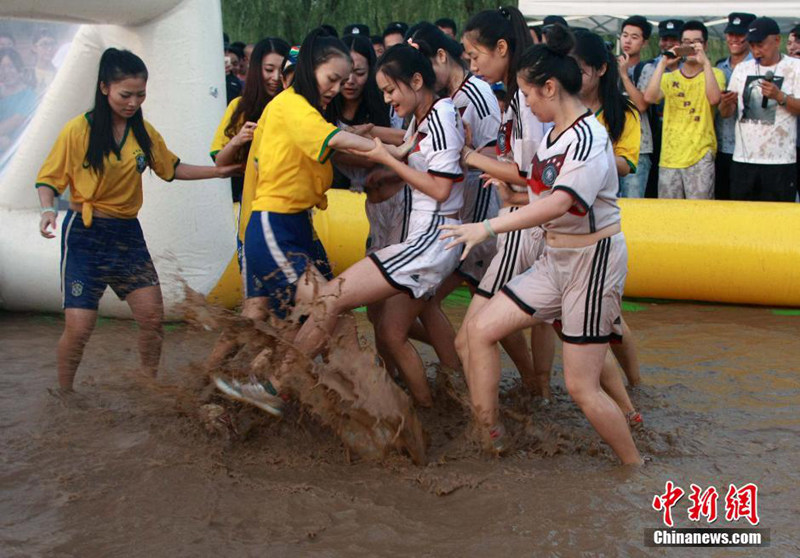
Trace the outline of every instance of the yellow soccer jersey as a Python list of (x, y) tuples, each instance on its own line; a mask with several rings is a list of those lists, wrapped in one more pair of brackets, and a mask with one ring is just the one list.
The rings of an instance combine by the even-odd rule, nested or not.
[(275, 97), (267, 106), (262, 116), (259, 144), (252, 149), (257, 149), (258, 178), (252, 209), (256, 211), (268, 211), (282, 213), (295, 213), (309, 209), (321, 203), (332, 181), (333, 169), (329, 161), (332, 151), (328, 146), (329, 141), (340, 129), (324, 119), (321, 113), (291, 87)]
[(262, 135), (266, 120), (267, 110), (265, 109), (262, 113), (254, 133), (246, 164), (243, 182), (243, 188), (240, 206), (238, 228), (238, 232), (239, 240), (243, 243), (247, 226), (252, 210), (252, 205), (255, 198), (256, 190), (258, 183), (258, 172), (257, 155), (261, 141)]
[[(631, 169), (632, 174), (636, 172), (640, 150), (641, 142), (641, 129), (639, 112), (635, 110), (625, 110), (625, 122), (622, 133), (619, 138), (613, 145), (613, 151), (615, 156), (624, 158)], [(603, 126), (607, 128), (607, 126), (602, 109), (596, 113), (596, 118)]]
[[(216, 155), (229, 143), (233, 136), (228, 135), (226, 131), (233, 115), (241, 100), (240, 96), (231, 101), (227, 108), (223, 117), (215, 133), (210, 149), (210, 155), (213, 161), (216, 159)], [(237, 122), (233, 130), (234, 135), (241, 129), (244, 123), (242, 117), (239, 122)]]
[[(667, 168), (686, 168), (698, 162), (709, 150), (716, 154), (717, 144), (714, 123), (714, 109), (708, 102), (705, 91), (705, 73), (701, 72), (696, 76), (688, 78), (680, 70), (662, 75), (661, 88), (665, 98), (660, 166)], [(714, 76), (721, 92), (726, 88), (726, 79), (724, 74), (719, 68), (713, 68)]]
[[(113, 153), (105, 158), (103, 175), (98, 176), (85, 161), (89, 138), (89, 113), (71, 119), (64, 127), (39, 172), (36, 182), (37, 187), (48, 187), (61, 194), (70, 186), (72, 202), (83, 204), (83, 221), (86, 227), (91, 226), (93, 208), (117, 218), (135, 218), (142, 205), (142, 175), (149, 165), (129, 125), (126, 129), (122, 142), (119, 156)], [(145, 127), (152, 142), (152, 170), (166, 182), (174, 179), (175, 169), (181, 160), (167, 148), (162, 136), (145, 120)]]

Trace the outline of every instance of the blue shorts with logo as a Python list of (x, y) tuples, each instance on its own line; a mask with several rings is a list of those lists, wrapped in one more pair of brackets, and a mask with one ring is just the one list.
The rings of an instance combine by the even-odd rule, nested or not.
[(298, 280), (312, 264), (327, 279), (332, 279), (332, 272), (323, 246), (313, 228), (311, 211), (289, 214), (261, 211), (252, 211), (245, 233), (244, 252), (242, 271), (246, 298), (265, 297), (269, 299), (270, 311), (277, 317), (283, 319), (288, 315), (293, 305)]
[(85, 228), (80, 213), (69, 210), (66, 214), (62, 227), (61, 254), (61, 281), (63, 307), (96, 310), (106, 287), (109, 286), (122, 301), (132, 292), (141, 288), (159, 285), (159, 279), (146, 245), (142, 230), (138, 219), (93, 218), (91, 227)]

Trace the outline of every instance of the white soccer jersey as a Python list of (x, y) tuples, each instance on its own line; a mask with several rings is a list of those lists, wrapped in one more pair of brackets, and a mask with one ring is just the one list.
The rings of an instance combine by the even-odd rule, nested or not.
[(408, 157), (408, 165), (416, 170), (438, 176), (450, 178), (454, 180), (450, 194), (446, 201), (440, 202), (414, 188), (412, 199), (412, 210), (434, 212), (444, 215), (456, 214), (463, 204), (463, 185), (464, 173), (461, 163), (461, 152), (465, 141), (463, 125), (451, 98), (443, 98), (436, 101), (417, 125), (416, 118), (412, 118), (406, 133), (406, 139), (417, 133), (416, 145)]
[(536, 151), (550, 126), (539, 121), (529, 108), (522, 92), (519, 90), (511, 100), (502, 118), (501, 124), (497, 138), (496, 150), (499, 158), (503, 158), (514, 161), (519, 169), (520, 175), (527, 178), (531, 162)]
[(500, 125), (500, 106), (488, 83), (469, 73), (461, 85), (451, 96), (454, 104), (465, 124), (469, 125), (472, 135), (472, 145), (477, 149), (494, 145), (497, 140), (497, 131)]
[(555, 190), (567, 191), (575, 199), (572, 208), (564, 215), (542, 226), (547, 231), (571, 234), (588, 234), (620, 222), (620, 211), (617, 203), (618, 179), (613, 148), (606, 130), (589, 111), (554, 139), (552, 130), (539, 147), (531, 165), (531, 175), (528, 180), (531, 201), (548, 196)]

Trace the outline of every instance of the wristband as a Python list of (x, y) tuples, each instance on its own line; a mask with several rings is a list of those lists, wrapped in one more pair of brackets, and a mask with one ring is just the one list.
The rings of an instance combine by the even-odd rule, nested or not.
[(467, 160), (470, 154), (474, 153), (475, 149), (466, 146), (462, 149), (461, 157), (461, 161), (463, 165), (468, 166)]
[(46, 213), (51, 212), (55, 214), (56, 216), (58, 213), (58, 209), (55, 206), (51, 207), (40, 208), (40, 214), (42, 215)]
[(784, 97), (783, 98), (783, 102), (779, 101), (777, 101), (778, 105), (781, 106), (786, 106), (788, 102), (789, 96), (791, 96), (784, 92), (783, 93)]
[(490, 236), (496, 238), (497, 236), (496, 232), (493, 229), (488, 219), (483, 219), (482, 223), (485, 229)]

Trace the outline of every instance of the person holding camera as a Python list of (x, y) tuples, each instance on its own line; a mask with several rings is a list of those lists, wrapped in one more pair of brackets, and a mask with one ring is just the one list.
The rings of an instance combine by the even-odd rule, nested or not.
[[(725, 77), (722, 71), (713, 67), (706, 55), (708, 31), (701, 21), (689, 21), (684, 24), (681, 36), (681, 45), (668, 50), (658, 62), (653, 76), (645, 92), (645, 100), (651, 104), (659, 103), (663, 99), (665, 103), (662, 141), (659, 165), (658, 197), (665, 198), (712, 199), (714, 190), (714, 157), (717, 146), (714, 128), (714, 107), (720, 103), (721, 92), (725, 87)], [(665, 69), (670, 62), (681, 58), (683, 62), (677, 71), (665, 75)]]
[(781, 37), (777, 23), (769, 18), (758, 18), (749, 25), (746, 37), (754, 59), (741, 62), (733, 71), (728, 88), (735, 94), (735, 102), (726, 102), (719, 107), (722, 117), (730, 117), (738, 109), (735, 131), (735, 147), (731, 169), (731, 199), (737, 200), (794, 202), (797, 194), (796, 146), (797, 130), (797, 117), (800, 112), (800, 70), (800, 60), (780, 54)]

